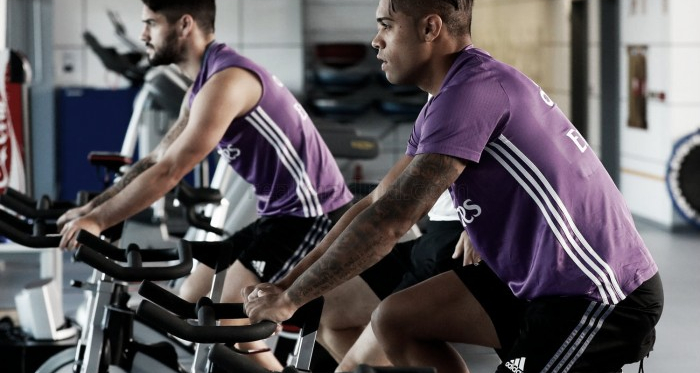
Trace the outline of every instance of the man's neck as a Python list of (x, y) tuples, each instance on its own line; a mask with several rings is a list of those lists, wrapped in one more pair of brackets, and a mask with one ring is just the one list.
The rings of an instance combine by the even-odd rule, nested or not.
[(185, 75), (192, 80), (194, 80), (200, 71), (204, 56), (208, 47), (215, 39), (214, 34), (211, 34), (206, 37), (198, 38), (188, 45), (185, 58), (177, 65)]
[(460, 40), (452, 40), (448, 43), (443, 44), (442, 46), (435, 50), (434, 60), (430, 69), (433, 73), (428, 78), (425, 85), (419, 87), (423, 90), (433, 95), (437, 94), (454, 62), (463, 50), (472, 43), (470, 38), (463, 38)]

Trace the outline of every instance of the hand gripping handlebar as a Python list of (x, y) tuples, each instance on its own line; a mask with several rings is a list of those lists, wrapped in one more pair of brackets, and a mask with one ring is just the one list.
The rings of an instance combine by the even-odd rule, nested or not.
[(274, 333), (277, 327), (276, 323), (265, 321), (252, 325), (236, 326), (217, 326), (214, 321), (221, 316), (216, 314), (214, 304), (207, 298), (202, 298), (197, 304), (197, 314), (200, 325), (194, 325), (151, 302), (145, 299), (140, 304), (137, 310), (137, 315), (150, 322), (155, 326), (179, 338), (198, 343), (224, 343), (229, 344), (266, 339)]

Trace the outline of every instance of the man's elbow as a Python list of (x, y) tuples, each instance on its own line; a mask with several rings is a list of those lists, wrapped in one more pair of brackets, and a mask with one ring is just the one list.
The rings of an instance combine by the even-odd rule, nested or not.
[(168, 189), (172, 189), (192, 170), (187, 168), (180, 165), (169, 162), (161, 161), (160, 164), (161, 165), (160, 170), (158, 177), (158, 182), (162, 183), (168, 186)]

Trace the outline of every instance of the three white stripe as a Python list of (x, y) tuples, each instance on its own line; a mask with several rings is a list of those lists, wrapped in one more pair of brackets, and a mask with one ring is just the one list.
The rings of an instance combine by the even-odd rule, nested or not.
[(591, 302), (579, 323), (556, 353), (540, 373), (564, 373), (568, 372), (584, 351), (596, 335), (605, 320), (610, 314), (614, 310), (615, 306)]
[(489, 143), (485, 150), (490, 154), (513, 176), (539, 207), (552, 231), (555, 236), (569, 256), (574, 262), (598, 288), (603, 303), (611, 303), (615, 304), (625, 298), (612, 270), (592, 248), (577, 228), (562, 201), (539, 169), (513, 144), (501, 134), (498, 139), (501, 143), (495, 142)]
[(326, 215), (322, 215), (315, 218), (315, 220), (312, 226), (305, 236), (303, 240), (294, 253), (287, 261), (277, 273), (272, 276), (268, 282), (274, 283), (288, 273), (290, 269), (294, 267), (298, 262), (306, 256), (311, 249), (315, 248), (318, 243), (323, 239), (330, 229), (332, 224), (331, 220)]
[(309, 217), (318, 216), (323, 214), (323, 210), (316, 191), (308, 176), (303, 162), (289, 140), (286, 136), (262, 108), (259, 107), (245, 119), (258, 130), (274, 148), (281, 162), (283, 163), (297, 183), (296, 192), (299, 199), (302, 203), (303, 207), (304, 216)]

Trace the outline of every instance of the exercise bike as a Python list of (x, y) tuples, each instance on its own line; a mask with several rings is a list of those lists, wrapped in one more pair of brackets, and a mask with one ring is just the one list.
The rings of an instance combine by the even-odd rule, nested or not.
[[(94, 268), (91, 280), (85, 283), (74, 280), (73, 286), (92, 292), (94, 296), (89, 299), (88, 323), (81, 333), (80, 341), (76, 347), (62, 351), (49, 359), (38, 369), (36, 373), (63, 372), (79, 373), (164, 372), (182, 372), (179, 361), (179, 355), (174, 343), (165, 342), (145, 343), (136, 341), (134, 337), (134, 314), (127, 304), (130, 296), (128, 283), (148, 279), (155, 281), (167, 281), (187, 275), (191, 269), (192, 263), (191, 247), (187, 241), (180, 242), (176, 249), (152, 249), (142, 250), (136, 245), (131, 245), (125, 250), (118, 248), (82, 230), (77, 237), (77, 241), (82, 245), (75, 251), (74, 258), (79, 261), (83, 261)], [(176, 261), (174, 265), (147, 266), (143, 263)], [(115, 265), (115, 261), (127, 263), (124, 267)]]
[[(196, 303), (187, 302), (152, 283), (144, 281), (138, 292), (146, 297), (139, 306), (137, 314), (163, 331), (185, 340), (196, 342), (206, 358), (214, 343), (225, 343), (226, 348), (239, 354), (258, 353), (239, 350), (234, 347), (235, 343), (267, 339), (275, 332), (277, 325), (269, 322), (243, 326), (217, 326), (217, 320), (247, 318), (240, 303), (216, 303), (207, 297), (203, 297)], [(291, 365), (304, 369), (309, 369), (312, 357), (323, 304), (323, 300), (320, 298), (299, 309), (286, 324), (298, 327), (300, 335)], [(191, 372), (222, 372), (209, 360), (202, 360)]]
[(77, 332), (76, 326), (66, 319), (63, 311), (60, 287), (62, 270), (60, 252), (54, 248), (58, 246), (60, 236), (55, 235), (56, 227), (52, 220), (64, 212), (64, 209), (53, 205), (49, 198), (44, 197), (37, 201), (27, 197), (13, 189), (8, 189), (0, 197), (0, 234), (23, 248), (37, 249), (41, 257), (40, 280), (30, 282), (14, 296), (21, 331), (22, 343), (32, 340), (51, 341), (65, 341), (75, 336)]
[[(227, 318), (246, 318), (241, 304), (233, 303), (214, 303), (209, 298), (203, 297), (195, 304), (187, 302), (155, 285), (145, 280), (138, 291), (147, 297), (140, 305), (136, 313), (165, 332), (193, 342), (212, 344), (208, 349), (206, 369), (198, 372), (237, 373), (271, 373), (244, 356), (249, 352), (238, 350), (232, 346), (235, 343), (269, 338), (278, 326), (274, 323), (266, 321), (247, 326), (216, 326), (216, 320)], [(314, 349), (316, 332), (318, 328), (323, 304), (323, 298), (318, 298), (300, 308), (285, 324), (299, 326), (301, 338), (296, 347), (293, 360), (281, 373), (288, 373), (310, 372), (311, 362)], [(372, 367), (361, 364), (353, 373), (435, 373), (435, 368), (414, 367), (410, 368), (382, 367)]]
[[(10, 189), (4, 194), (0, 195), (0, 203), (4, 208), (0, 210), (0, 233), (19, 244), (27, 247), (56, 249), (61, 238), (56, 231), (55, 220), (67, 210), (83, 202), (72, 203), (66, 202), (53, 203), (46, 195), (37, 201), (19, 192)], [(52, 371), (57, 371), (69, 361), (87, 362), (84, 372), (94, 372), (91, 361), (100, 361), (102, 365), (110, 359), (99, 358), (101, 349), (94, 347), (100, 344), (104, 347), (105, 343), (92, 331), (98, 330), (96, 323), (101, 322), (103, 318), (96, 310), (102, 309), (108, 300), (122, 312), (113, 314), (129, 314), (126, 303), (118, 303), (125, 298), (127, 287), (115, 279), (140, 281), (144, 278), (158, 275), (147, 268), (147, 277), (126, 277), (121, 273), (111, 273), (112, 279), (107, 278), (98, 273), (93, 273), (91, 284), (75, 283), (77, 287), (89, 290), (97, 296), (87, 298), (89, 314), (87, 318), (91, 322), (83, 321), (80, 348), (63, 352), (42, 366)], [(217, 228), (210, 226), (206, 216), (195, 213), (196, 207), (205, 204), (216, 204), (222, 199), (218, 191), (206, 188), (193, 188), (182, 182), (176, 189), (174, 194), (185, 208), (187, 218), (193, 226), (212, 232), (220, 232)], [(40, 325), (50, 324), (48, 330), (53, 332), (53, 340), (69, 338), (67, 334), (70, 330), (74, 336), (77, 325), (63, 316), (62, 309), (58, 312), (47, 308), (49, 322)], [(115, 241), (119, 236), (118, 226), (103, 233)], [(188, 268), (181, 268), (177, 275), (172, 275), (168, 279), (178, 278), (188, 274), (191, 267), (191, 258)], [(125, 254), (123, 250), (112, 248), (110, 255), (123, 260)], [(180, 355), (190, 358), (193, 352), (186, 345), (180, 348)], [(126, 316), (115, 317), (114, 325), (128, 325)], [(52, 287), (46, 293), (60, 297), (61, 289)], [(42, 308), (37, 304), (32, 304), (32, 313), (41, 312)], [(91, 246), (106, 244), (101, 240), (90, 240)], [(154, 251), (148, 250), (145, 258), (152, 258)], [(62, 306), (60, 299), (51, 303), (55, 306)], [(80, 241), (84, 244), (86, 232), (82, 232)], [(162, 335), (151, 332), (157, 339), (162, 339)], [(139, 249), (134, 244), (128, 250)], [(47, 329), (40, 326), (37, 329), (43, 332)], [(61, 275), (61, 268), (57, 268), (56, 273)], [(54, 285), (63, 281), (51, 281)], [(61, 253), (55, 249), (50, 252)], [(106, 297), (105, 292), (113, 295)], [(62, 263), (60, 257), (56, 263)], [(130, 351), (137, 350), (131, 346)]]

